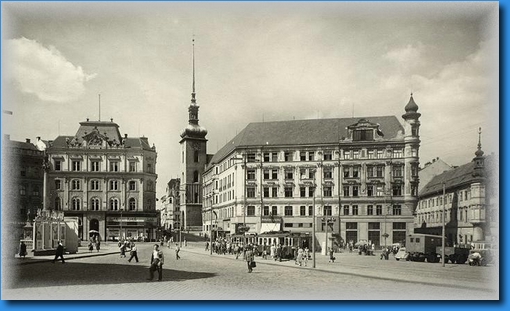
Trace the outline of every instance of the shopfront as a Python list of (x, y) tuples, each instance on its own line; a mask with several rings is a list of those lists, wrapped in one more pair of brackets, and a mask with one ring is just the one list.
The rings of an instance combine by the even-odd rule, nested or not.
[(126, 239), (133, 239), (139, 241), (150, 241), (156, 239), (157, 217), (156, 215), (134, 216), (131, 215), (121, 216), (117, 214), (106, 217), (106, 239), (109, 241), (116, 241)]

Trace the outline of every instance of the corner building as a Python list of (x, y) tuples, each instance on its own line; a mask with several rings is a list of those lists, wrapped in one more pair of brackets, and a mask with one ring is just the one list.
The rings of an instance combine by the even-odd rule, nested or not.
[(156, 161), (157, 155), (155, 146), (150, 147), (148, 138), (121, 136), (118, 125), (112, 121), (90, 121), (80, 122), (80, 126), (75, 136), (58, 136), (46, 150), (48, 163), (47, 180), (48, 189), (47, 198), (48, 209), (60, 210), (64, 211), (64, 215), (78, 217), (79, 229), (79, 239), (88, 240), (90, 230), (98, 231), (102, 240), (116, 240), (120, 238), (143, 238), (154, 239), (158, 221), (158, 214), (155, 208), (156, 198)]
[(203, 212), (203, 232), (227, 236), (241, 233), (246, 230), (246, 234), (259, 235), (265, 232), (287, 231), (292, 233), (311, 234), (313, 214), (315, 214), (316, 242), (323, 244), (326, 240), (326, 231), (336, 236), (339, 243), (363, 240), (370, 240), (378, 246), (402, 242), (407, 234), (413, 232), (413, 214), (418, 200), (419, 140), (420, 114), (411, 94), (401, 124), (395, 116), (388, 116), (251, 123), (214, 155), (204, 171), (203, 178), (204, 205)]

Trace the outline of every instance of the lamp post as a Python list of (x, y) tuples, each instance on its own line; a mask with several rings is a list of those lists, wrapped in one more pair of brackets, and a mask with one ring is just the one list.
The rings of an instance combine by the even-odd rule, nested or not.
[(122, 229), (123, 215), (123, 210), (121, 207), (120, 212), (120, 225), (119, 240), (120, 242), (122, 239), (122, 235), (123, 227)]
[(210, 216), (209, 233), (210, 255), (212, 255), (213, 250), (212, 227), (212, 223), (213, 225), (212, 216), (213, 211), (212, 206), (212, 195), (210, 199), (209, 198), (210, 204)]
[(442, 202), (443, 200), (442, 213), (442, 266), (445, 267), (445, 224), (445, 183), (443, 181), (443, 195)]

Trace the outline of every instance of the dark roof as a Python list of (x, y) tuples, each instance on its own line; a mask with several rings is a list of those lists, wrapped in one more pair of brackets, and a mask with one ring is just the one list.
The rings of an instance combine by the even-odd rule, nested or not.
[[(443, 182), (445, 185), (446, 192), (449, 189), (460, 187), (464, 185), (469, 184), (481, 178), (477, 177), (473, 177), (473, 172), (475, 167), (475, 163), (473, 161), (455, 168), (451, 170), (446, 171), (436, 176), (420, 191), (419, 196), (422, 197), (429, 196), (427, 195), (442, 193), (443, 189)], [(495, 157), (489, 156), (485, 158), (485, 172), (489, 172), (494, 166)]]
[[(357, 123), (360, 119), (358, 116), (353, 118), (342, 118), (322, 119), (300, 120), (280, 121), (251, 123), (216, 153), (209, 163), (212, 164), (217, 163), (237, 148), (263, 146), (279, 146), (331, 144), (338, 144), (341, 139), (347, 136), (347, 127)], [(384, 141), (400, 138), (398, 137), (404, 133), (404, 128), (395, 116), (380, 116), (363, 118), (369, 121), (380, 125), (379, 130), (384, 133)]]
[(13, 148), (28, 150), (33, 150), (38, 151), (38, 150), (35, 145), (31, 143), (18, 141), (8, 140), (3, 140), (3, 144), (5, 148), (10, 148), (15, 149)]

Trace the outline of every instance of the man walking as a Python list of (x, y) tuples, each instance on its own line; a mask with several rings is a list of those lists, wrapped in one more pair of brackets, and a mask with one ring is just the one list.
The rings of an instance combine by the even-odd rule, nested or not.
[(249, 245), (246, 251), (246, 260), (248, 268), (248, 273), (250, 273), (252, 272), (254, 259), (254, 254), (251, 247)]
[(164, 261), (164, 257), (163, 252), (159, 250), (159, 245), (155, 243), (153, 250), (151, 258), (151, 265), (149, 269), (150, 274), (150, 278), (147, 280), (153, 280), (154, 276), (154, 273), (157, 269), (158, 273), (158, 281), (162, 281), (162, 268)]
[(54, 259), (52, 262), (53, 263), (60, 257), (62, 261), (62, 264), (66, 263), (65, 262), (63, 255), (64, 253), (64, 248), (61, 241), (59, 240)]
[(179, 254), (180, 250), (180, 248), (178, 244), (176, 244), (175, 255), (176, 253), (176, 260), (179, 260), (180, 258)]
[(130, 244), (132, 245), (131, 246), (130, 257), (128, 261), (129, 262), (131, 262), (132, 259), (135, 258), (136, 262), (139, 262), (137, 255), (137, 247), (136, 247), (134, 242)]

